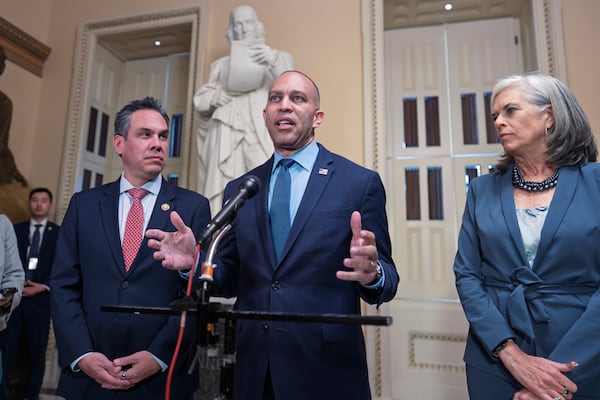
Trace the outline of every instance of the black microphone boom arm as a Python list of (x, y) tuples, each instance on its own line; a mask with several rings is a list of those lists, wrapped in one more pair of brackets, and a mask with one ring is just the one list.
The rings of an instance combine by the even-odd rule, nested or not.
[(234, 219), (238, 209), (242, 206), (245, 200), (255, 195), (258, 191), (260, 187), (260, 181), (255, 175), (248, 175), (242, 179), (239, 185), (238, 193), (224, 204), (223, 207), (215, 216), (200, 235), (197, 240), (201, 245), (212, 237), (214, 233), (226, 224), (230, 222)]

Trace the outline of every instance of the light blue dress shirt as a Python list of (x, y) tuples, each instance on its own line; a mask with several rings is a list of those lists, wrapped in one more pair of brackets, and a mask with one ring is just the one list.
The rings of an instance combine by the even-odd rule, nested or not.
[[(290, 220), (292, 224), (305, 191), (312, 170), (317, 158), (319, 150), (317, 143), (314, 140), (305, 147), (290, 157), (296, 162), (289, 168), (291, 181), (290, 204)], [(273, 167), (269, 184), (269, 208), (270, 210), (274, 185), (280, 168), (278, 164), (283, 157), (275, 151)]]
[[(291, 179), (290, 206), (290, 218), (292, 225), (307, 186), (310, 175), (316, 161), (319, 151), (319, 147), (314, 139), (305, 147), (298, 152), (289, 157), (296, 162), (289, 170)], [(280, 168), (278, 164), (283, 157), (275, 151), (274, 158), (273, 167), (269, 184), (269, 209), (270, 209), (274, 185)], [(372, 285), (363, 285), (369, 289), (377, 289), (383, 287), (385, 280), (385, 275), (382, 269), (382, 274), (379, 280)]]

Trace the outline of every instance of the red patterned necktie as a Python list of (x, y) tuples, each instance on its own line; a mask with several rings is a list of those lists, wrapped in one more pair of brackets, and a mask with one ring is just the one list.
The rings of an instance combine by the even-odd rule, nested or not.
[(126, 271), (128, 271), (137, 254), (143, 238), (144, 214), (141, 199), (148, 194), (147, 190), (140, 188), (133, 188), (128, 190), (129, 194), (133, 197), (133, 203), (129, 211), (126, 222), (122, 248), (125, 264)]

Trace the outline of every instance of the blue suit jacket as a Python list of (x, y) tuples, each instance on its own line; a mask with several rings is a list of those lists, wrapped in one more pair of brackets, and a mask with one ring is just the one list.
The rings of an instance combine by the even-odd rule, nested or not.
[[(14, 225), (18, 243), (19, 253), (26, 276), (26, 279), (30, 279), (35, 282), (49, 285), (51, 271), (60, 227), (56, 224), (48, 221), (44, 230), (42, 241), (39, 253), (39, 261), (36, 269), (28, 273), (27, 252), (29, 244), (29, 233), (30, 221), (26, 221)], [(31, 298), (22, 298), (21, 305), (26, 305), (30, 307), (34, 307), (44, 316), (43, 321), (40, 321), (41, 324), (48, 324), (50, 320), (50, 295), (48, 291), (37, 295)]]
[[(38, 283), (49, 284), (50, 276), (55, 249), (60, 227), (56, 224), (48, 221), (43, 233), (43, 237), (39, 253), (39, 261), (36, 269), (32, 271), (31, 280)], [(14, 225), (15, 232), (17, 237), (19, 253), (25, 272), (28, 267), (27, 260), (27, 249), (29, 245), (29, 235), (30, 221), (28, 220)]]
[[(262, 183), (257, 195), (246, 201), (238, 211), (234, 228), (223, 240), (217, 254), (218, 266), (215, 270), (215, 288), (218, 295), (237, 296), (235, 307), (240, 310), (300, 313), (360, 314), (360, 299), (377, 304), (390, 300), (395, 294), (399, 278), (392, 260), (386, 213), (384, 188), (378, 174), (330, 152), (321, 147), (279, 263), (275, 262), (267, 208), (269, 180), (274, 158), (248, 173), (257, 176)], [(238, 320), (234, 397), (241, 399), (261, 399), (267, 366), (270, 365), (276, 399), (370, 399), (364, 342), (361, 325)], [(375, 232), (380, 261), (385, 272), (385, 287), (380, 290), (367, 290), (357, 283), (337, 280), (336, 271), (343, 269), (343, 259), (348, 257), (351, 238), (350, 217), (354, 210), (361, 211), (363, 228)], [(224, 199), (230, 198), (237, 192), (240, 179), (227, 184)]]
[[(179, 316), (172, 316), (102, 312), (99, 307), (106, 305), (165, 307), (183, 294), (179, 273), (165, 269), (153, 257), (153, 250), (149, 249), (145, 238), (129, 271), (125, 271), (118, 226), (119, 181), (75, 194), (72, 198), (61, 227), (51, 279), (52, 311), (62, 373), (58, 393), (68, 399), (163, 399), (167, 372), (158, 373), (126, 392), (104, 390), (84, 373), (71, 371), (70, 364), (77, 358), (87, 352), (103, 352), (110, 360), (146, 349), (169, 365), (178, 335)], [(169, 219), (170, 212), (176, 210), (197, 236), (210, 219), (210, 212), (207, 199), (193, 192), (173, 186), (164, 181), (147, 228), (175, 231)], [(186, 374), (185, 354), (180, 354), (179, 362), (175, 367), (171, 398), (182, 399), (191, 394), (197, 386), (197, 376)], [(182, 346), (182, 353), (190, 346), (194, 323), (188, 321), (189, 335)]]
[(499, 361), (491, 357), (492, 350), (506, 338), (513, 337), (525, 352), (560, 362), (578, 361), (579, 365), (569, 376), (579, 387), (578, 395), (600, 395), (600, 352), (598, 345), (598, 333), (600, 329), (600, 191), (600, 164), (593, 163), (580, 167), (561, 168), (557, 186), (542, 231), (537, 254), (532, 269), (528, 264), (516, 215), (510, 172), (488, 174), (472, 181), (469, 192), (460, 232), (454, 268), (458, 292), (470, 327), (464, 359), (467, 364), (500, 376), (507, 376), (507, 372)]

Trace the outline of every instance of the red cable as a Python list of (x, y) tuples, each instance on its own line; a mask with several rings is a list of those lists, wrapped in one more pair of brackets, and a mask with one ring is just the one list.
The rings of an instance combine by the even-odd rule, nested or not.
[[(166, 385), (165, 396), (165, 400), (170, 400), (170, 391), (172, 379), (173, 372), (175, 368), (175, 363), (177, 359), (183, 338), (184, 330), (186, 322), (187, 311), (185, 309), (181, 314), (180, 327), (177, 341), (175, 349), (169, 368)], [(189, 297), (191, 293), (194, 274), (198, 259), (200, 251), (200, 244), (197, 242), (194, 258), (190, 272), (189, 271), (188, 283), (186, 291), (186, 296)]]

